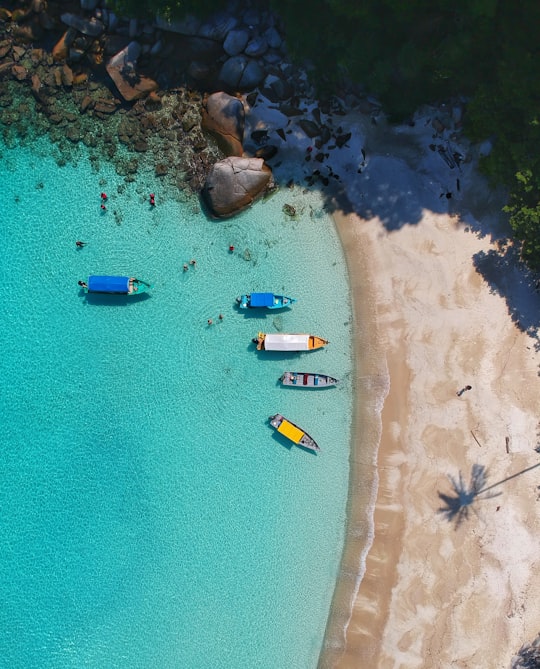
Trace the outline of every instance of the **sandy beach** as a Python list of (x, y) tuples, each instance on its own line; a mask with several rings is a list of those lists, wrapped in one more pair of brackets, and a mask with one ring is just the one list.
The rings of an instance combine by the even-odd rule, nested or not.
[[(372, 160), (378, 163), (374, 179), (364, 183), (363, 198), (353, 203), (352, 213), (336, 212), (335, 219), (347, 258), (360, 341), (386, 360), (390, 387), (382, 411), (382, 434), (377, 462), (378, 483), (372, 539), (359, 588), (353, 567), (362, 561), (362, 542), (369, 533), (358, 513), (358, 476), (369, 475), (369, 463), (355, 464), (362, 456), (353, 454), (348, 537), (320, 667), (380, 669), (454, 667), (477, 669), (507, 668), (522, 644), (533, 640), (540, 629), (538, 555), (540, 515), (538, 398), (540, 394), (538, 338), (540, 303), (532, 278), (517, 264), (510, 251), (500, 254), (506, 232), (497, 202), (471, 164), (461, 170), (460, 192), (446, 199), (444, 180), (425, 169), (425, 151), (413, 142), (404, 155), (402, 141), (397, 142), (397, 161), (392, 153), (390, 132), (384, 153), (375, 151)], [(359, 376), (378, 378), (381, 366), (362, 359), (358, 350)], [(377, 213), (381, 191), (393, 198), (393, 219)], [(360, 393), (357, 409), (357, 431), (364, 430)], [(443, 189), (432, 207), (437, 184)], [(410, 221), (411, 209), (419, 213)]]
[[(509, 669), (513, 655), (540, 632), (539, 596), (540, 472), (538, 401), (540, 394), (540, 295), (535, 289), (537, 279), (521, 267), (508, 240), (509, 230), (501, 212), (502, 196), (493, 192), (477, 171), (478, 156), (486, 147), (470, 146), (460, 132), (461, 109), (427, 108), (418, 112), (413, 123), (397, 127), (353, 110), (337, 117), (323, 116), (323, 122), (337, 133), (351, 133), (345, 145), (323, 147), (324, 160), (314, 166), (309, 159), (312, 141), (297, 124), (264, 102), (247, 114), (248, 131), (263, 128), (280, 147), (280, 162), (273, 167), (274, 175), (283, 182), (289, 179), (291, 166), (296, 165), (295, 181), (331, 185), (328, 200), (347, 260), (355, 323), (356, 382), (347, 535), (318, 669)], [(286, 127), (286, 136), (275, 130)]]

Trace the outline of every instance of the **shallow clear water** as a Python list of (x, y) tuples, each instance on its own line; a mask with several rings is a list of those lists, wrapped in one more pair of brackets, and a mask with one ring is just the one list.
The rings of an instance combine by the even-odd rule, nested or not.
[[(316, 195), (285, 189), (228, 222), (211, 221), (200, 212), (197, 201), (181, 202), (145, 172), (128, 184), (105, 164), (93, 168), (82, 150), (77, 162), (59, 168), (45, 142), (32, 149), (1, 147), (2, 211), (0, 230), (0, 373), (2, 380), (0, 403), (1, 486), (0, 651), (3, 666), (14, 668), (115, 667), (263, 668), (314, 668), (320, 650), (343, 543), (346, 505), (352, 396), (351, 313), (345, 265), (337, 236)], [(148, 298), (84, 297), (76, 283), (92, 273), (136, 275), (155, 284)], [(255, 352), (251, 337), (274, 330), (320, 334), (332, 342), (324, 351), (289, 356)], [(255, 317), (235, 310), (234, 297), (249, 290), (270, 290), (295, 296), (299, 302), (289, 311)], [(268, 426), (268, 415), (281, 412), (312, 434), (323, 450), (318, 456), (288, 445)], [(280, 387), (277, 380), (285, 369), (327, 372), (345, 381), (336, 389), (309, 391)], [(281, 212), (284, 203), (293, 204), (301, 214), (294, 221)], [(101, 191), (108, 192), (107, 212), (100, 211)], [(198, 262), (185, 273), (181, 267), (193, 257)], [(149, 192), (156, 192), (156, 208), (148, 205)], [(77, 238), (88, 243), (84, 249), (75, 248)]]

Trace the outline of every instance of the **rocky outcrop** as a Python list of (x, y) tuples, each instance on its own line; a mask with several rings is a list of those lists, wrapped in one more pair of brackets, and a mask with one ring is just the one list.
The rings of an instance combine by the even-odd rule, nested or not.
[(214, 136), (220, 148), (226, 156), (243, 156), (243, 142), (245, 119), (245, 113), (242, 101), (223, 92), (219, 92), (210, 95), (203, 101), (202, 128)]
[(250, 206), (267, 188), (271, 179), (271, 171), (260, 158), (251, 158), (229, 157), (214, 164), (210, 170), (203, 191), (203, 197), (212, 214), (219, 218), (227, 218)]
[[(287, 145), (290, 124), (295, 123), (314, 149), (304, 160), (323, 161), (327, 149), (338, 148), (348, 141), (348, 134), (328, 122), (328, 113), (339, 115), (340, 110), (303, 104), (303, 99), (312, 99), (315, 93), (304, 73), (287, 62), (280, 24), (271, 12), (250, 0), (231, 3), (228, 9), (211, 17), (204, 23), (194, 17), (172, 24), (162, 18), (147, 21), (116, 15), (106, 0), (77, 0), (62, 2), (27, 0), (11, 12), (0, 9), (0, 80), (10, 82), (0, 87), (0, 124), (11, 137), (29, 137), (28, 126), (33, 124), (57, 143), (66, 161), (74, 148), (65, 145), (80, 142), (93, 149), (96, 162), (100, 154), (113, 163), (118, 173), (132, 180), (144, 152), (158, 176), (191, 193), (202, 193), (213, 215), (226, 218), (250, 205), (271, 181), (270, 161)], [(276, 117), (270, 124), (249, 122), (261, 96), (272, 102)], [(30, 115), (22, 96), (14, 94), (12, 88), (25, 89), (35, 98), (37, 115)], [(102, 75), (105, 69), (118, 90)], [(202, 90), (216, 92), (203, 99)], [(360, 104), (361, 100), (351, 102), (350, 93), (346, 105)], [(128, 154), (118, 150), (122, 144), (128, 149)], [(207, 132), (217, 139), (210, 143)]]

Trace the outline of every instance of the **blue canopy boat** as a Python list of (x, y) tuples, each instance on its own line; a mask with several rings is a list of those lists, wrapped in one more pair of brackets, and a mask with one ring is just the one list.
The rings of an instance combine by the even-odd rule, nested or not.
[(297, 300), (293, 298), (280, 295), (276, 295), (272, 293), (267, 292), (263, 293), (257, 293), (245, 294), (235, 299), (241, 309), (256, 308), (261, 308), (276, 309), (288, 307), (295, 303)]
[(90, 275), (87, 284), (79, 280), (79, 285), (88, 293), (98, 293), (107, 294), (126, 295), (130, 296), (142, 293), (152, 288), (152, 286), (146, 282), (134, 277), (122, 276)]

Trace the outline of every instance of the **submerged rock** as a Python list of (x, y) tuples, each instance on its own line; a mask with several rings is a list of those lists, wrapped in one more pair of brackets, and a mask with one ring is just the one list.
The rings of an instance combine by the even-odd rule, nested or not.
[(296, 215), (296, 211), (295, 207), (289, 204), (284, 204), (282, 209), (285, 214), (291, 217), (297, 216)]

